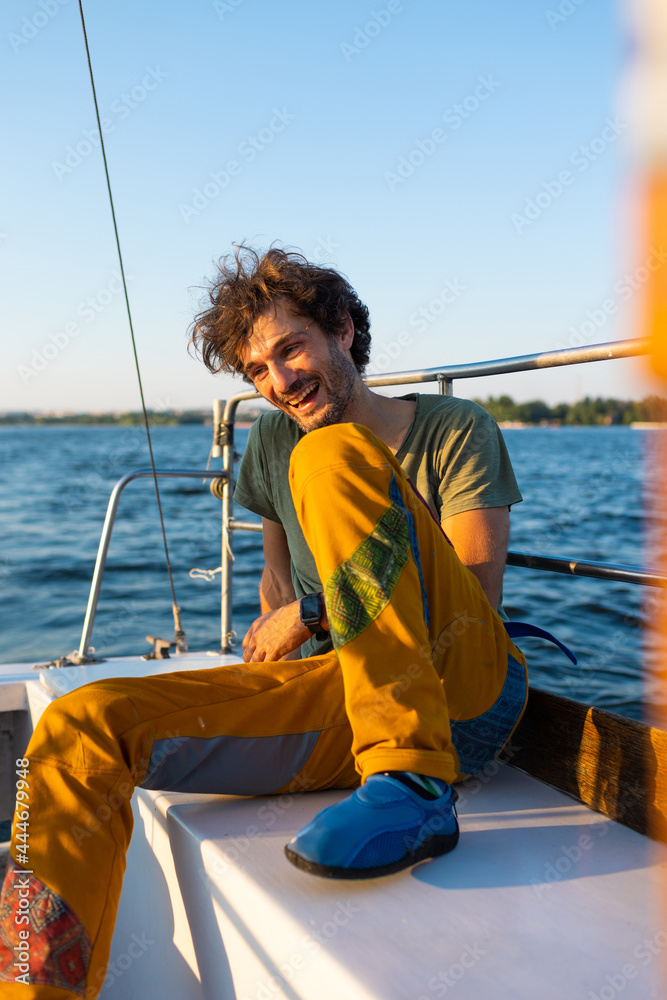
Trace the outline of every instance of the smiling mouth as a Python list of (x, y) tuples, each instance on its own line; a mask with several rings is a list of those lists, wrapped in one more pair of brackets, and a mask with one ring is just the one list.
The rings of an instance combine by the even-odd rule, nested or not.
[(303, 407), (313, 400), (319, 388), (320, 383), (318, 381), (307, 386), (296, 396), (287, 402), (290, 407), (298, 409)]

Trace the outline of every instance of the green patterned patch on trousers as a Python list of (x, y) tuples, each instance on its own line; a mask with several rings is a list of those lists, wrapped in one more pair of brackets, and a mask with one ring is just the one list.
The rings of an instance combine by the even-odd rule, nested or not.
[(410, 547), (410, 536), (406, 512), (393, 503), (381, 516), (370, 535), (360, 544), (350, 558), (337, 567), (326, 582), (326, 605), (333, 644), (338, 649), (359, 635), (381, 612), (389, 602), (394, 588), (409, 557)]

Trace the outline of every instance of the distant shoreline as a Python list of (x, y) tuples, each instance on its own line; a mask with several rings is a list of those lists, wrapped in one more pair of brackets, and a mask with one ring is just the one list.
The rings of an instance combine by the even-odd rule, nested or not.
[[(518, 403), (506, 395), (472, 400), (489, 413), (503, 429), (517, 429), (536, 426), (557, 428), (563, 426), (628, 426), (637, 429), (650, 429), (667, 426), (667, 399), (655, 396), (636, 401), (586, 397), (572, 404), (562, 403), (552, 407), (540, 400)], [(75, 426), (142, 426), (144, 422), (143, 413), (134, 411), (118, 411), (99, 413), (76, 413), (65, 410), (40, 412), (0, 412), (0, 426), (29, 426), (52, 425)], [(169, 410), (148, 413), (151, 427), (186, 425), (212, 425), (211, 410)], [(237, 426), (248, 428), (268, 407), (254, 406), (249, 407), (239, 406)]]
[[(0, 431), (5, 428), (54, 426), (69, 427), (143, 427), (143, 419), (134, 421), (119, 419), (100, 419), (95, 415), (77, 415), (77, 419), (65, 417), (36, 417), (32, 419), (13, 419), (0, 416)], [(552, 421), (527, 422), (507, 420), (497, 422), (501, 430), (560, 429), (564, 427), (574, 428), (581, 427), (598, 427), (602, 428), (623, 426), (635, 430), (667, 430), (667, 421), (635, 421), (625, 424), (613, 423), (568, 423)], [(157, 421), (149, 420), (151, 428), (172, 426), (212, 426), (211, 416), (197, 420), (189, 419), (168, 418)], [(246, 430), (251, 428), (256, 418), (242, 419), (235, 422), (236, 429)]]
[(531, 423), (511, 420), (498, 422), (498, 426), (503, 430), (546, 428), (551, 429), (560, 429), (564, 427), (602, 427), (600, 428), (624, 426), (634, 430), (667, 430), (667, 422), (659, 421), (633, 421), (628, 424), (594, 423), (566, 424), (559, 422), (540, 421), (539, 423)]
[[(0, 414), (0, 426), (99, 426), (144, 427), (143, 414), (135, 412), (123, 413), (6, 413)], [(184, 412), (148, 413), (150, 427), (190, 425), (211, 426), (212, 422), (211, 412), (185, 411)], [(261, 411), (246, 412), (242, 411), (235, 425), (239, 428), (249, 428)]]

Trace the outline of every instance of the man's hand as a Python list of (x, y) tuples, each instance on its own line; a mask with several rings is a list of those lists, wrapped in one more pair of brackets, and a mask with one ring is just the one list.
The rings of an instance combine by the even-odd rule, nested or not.
[(311, 631), (300, 620), (300, 602), (297, 600), (293, 602), (261, 616), (254, 621), (242, 641), (244, 662), (271, 660), (278, 660), (299, 649), (302, 643), (311, 637)]

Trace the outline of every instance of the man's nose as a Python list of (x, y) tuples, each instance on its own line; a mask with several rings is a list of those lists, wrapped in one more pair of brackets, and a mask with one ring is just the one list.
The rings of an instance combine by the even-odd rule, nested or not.
[(274, 391), (285, 394), (289, 389), (299, 376), (290, 367), (282, 362), (276, 362), (272, 367), (272, 379)]

